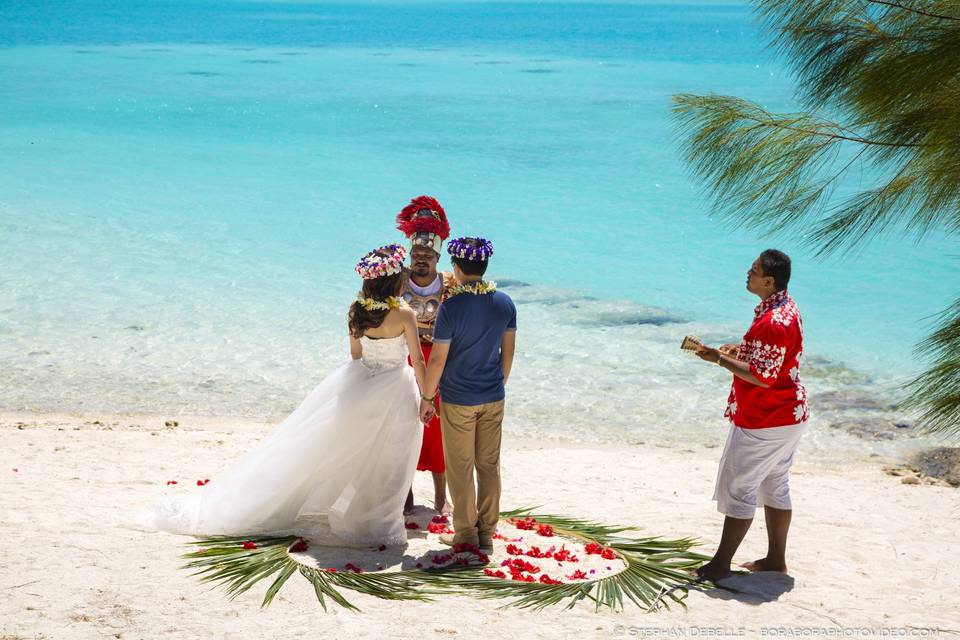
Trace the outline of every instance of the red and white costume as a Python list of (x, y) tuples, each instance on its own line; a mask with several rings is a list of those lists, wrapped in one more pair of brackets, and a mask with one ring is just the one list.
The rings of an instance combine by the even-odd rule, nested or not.
[(738, 360), (748, 363), (751, 374), (769, 386), (763, 387), (734, 376), (725, 416), (732, 422), (720, 465), (714, 497), (719, 511), (731, 517), (746, 519), (753, 518), (756, 507), (766, 505), (780, 509), (791, 509), (788, 478), (795, 452), (809, 416), (806, 390), (800, 380), (799, 371), (803, 350), (802, 319), (794, 302), (785, 290), (775, 294), (756, 307), (752, 325), (744, 336), (737, 355)]
[[(445, 212), (437, 200), (429, 196), (420, 196), (412, 200), (397, 216), (398, 229), (406, 235), (411, 242), (412, 247), (419, 246), (427, 247), (440, 254), (443, 241), (449, 237), (450, 231)], [(443, 272), (438, 274), (436, 280), (425, 287), (419, 287), (415, 283), (408, 281), (401, 296), (416, 313), (422, 352), (427, 363), (431, 354), (433, 327), (440, 304), (447, 296), (447, 291), (457, 284), (452, 273)], [(417, 470), (444, 473), (445, 469), (439, 413), (440, 396), (437, 392), (434, 402), (438, 414), (425, 425)], [(429, 390), (423, 390), (423, 394), (429, 394)]]

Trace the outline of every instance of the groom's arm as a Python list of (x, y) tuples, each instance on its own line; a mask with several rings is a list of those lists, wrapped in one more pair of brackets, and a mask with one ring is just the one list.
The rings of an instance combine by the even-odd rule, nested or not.
[(433, 399), (436, 394), (436, 390), (443, 372), (449, 352), (450, 343), (440, 343), (434, 342), (427, 367), (424, 386), (420, 406), (421, 418), (425, 423), (430, 419), (435, 411)]
[(504, 385), (506, 385), (510, 375), (515, 352), (517, 321), (517, 315), (516, 308), (512, 301), (507, 298), (511, 315), (501, 339), (501, 364), (504, 380)]
[(501, 343), (501, 363), (504, 379), (505, 386), (509, 378), (515, 353), (516, 339), (516, 330), (508, 330), (503, 335)]
[(434, 343), (431, 352), (427, 368), (426, 376), (423, 395), (427, 397), (433, 397), (435, 393), (444, 369), (449, 352), (450, 343)]

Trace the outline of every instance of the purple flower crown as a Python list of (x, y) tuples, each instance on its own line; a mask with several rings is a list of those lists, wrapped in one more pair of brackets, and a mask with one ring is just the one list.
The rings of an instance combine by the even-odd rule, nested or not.
[[(449, 241), (447, 249), (448, 254), (454, 257), (475, 262), (486, 262), (493, 254), (493, 245), (489, 240), (479, 237), (461, 237)], [(475, 246), (474, 242), (479, 244)]]
[[(379, 248), (368, 253), (357, 263), (355, 270), (365, 280), (375, 279), (381, 277), (401, 273), (407, 252), (403, 246), (398, 244), (391, 244)], [(385, 257), (377, 253), (385, 253), (390, 255)]]

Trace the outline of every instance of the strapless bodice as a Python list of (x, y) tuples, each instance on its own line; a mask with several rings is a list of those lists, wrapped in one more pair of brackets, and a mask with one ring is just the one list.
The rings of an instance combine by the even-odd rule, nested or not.
[(407, 365), (408, 351), (404, 334), (391, 338), (376, 339), (365, 336), (360, 338), (362, 349), (361, 362), (367, 367), (377, 372)]

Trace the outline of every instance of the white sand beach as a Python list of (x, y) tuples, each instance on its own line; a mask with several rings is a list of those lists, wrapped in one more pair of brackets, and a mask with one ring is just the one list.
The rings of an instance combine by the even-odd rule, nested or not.
[[(163, 416), (89, 416), (0, 414), (4, 443), (0, 456), (0, 531), (4, 547), (0, 562), (0, 638), (407, 638), (706, 637), (815, 634), (854, 637), (960, 635), (960, 494), (950, 487), (907, 484), (882, 472), (882, 462), (823, 468), (801, 454), (792, 476), (795, 512), (788, 559), (791, 575), (763, 574), (733, 578), (739, 594), (715, 589), (691, 590), (687, 607), (648, 613), (629, 607), (622, 613), (596, 612), (589, 603), (537, 612), (497, 608), (503, 603), (450, 595), (429, 603), (383, 601), (347, 592), (362, 614), (336, 609), (324, 614), (306, 581), (291, 579), (268, 609), (259, 608), (266, 582), (233, 601), (179, 569), (187, 538), (160, 533), (143, 533), (117, 526), (121, 515), (148, 502), (170, 480), (192, 484), (235, 460), (271, 427), (222, 419), (177, 419), (179, 426), (167, 427)], [(714, 446), (686, 449), (639, 446), (607, 447), (524, 441), (504, 436), (502, 508), (543, 505), (542, 511), (617, 524), (637, 524), (642, 535), (700, 536), (704, 553), (712, 553), (722, 521), (710, 498), (724, 433), (717, 433)], [(736, 560), (742, 562), (764, 555), (764, 525), (757, 519)], [(428, 474), (416, 474), (417, 503), (425, 503), (433, 491)]]

